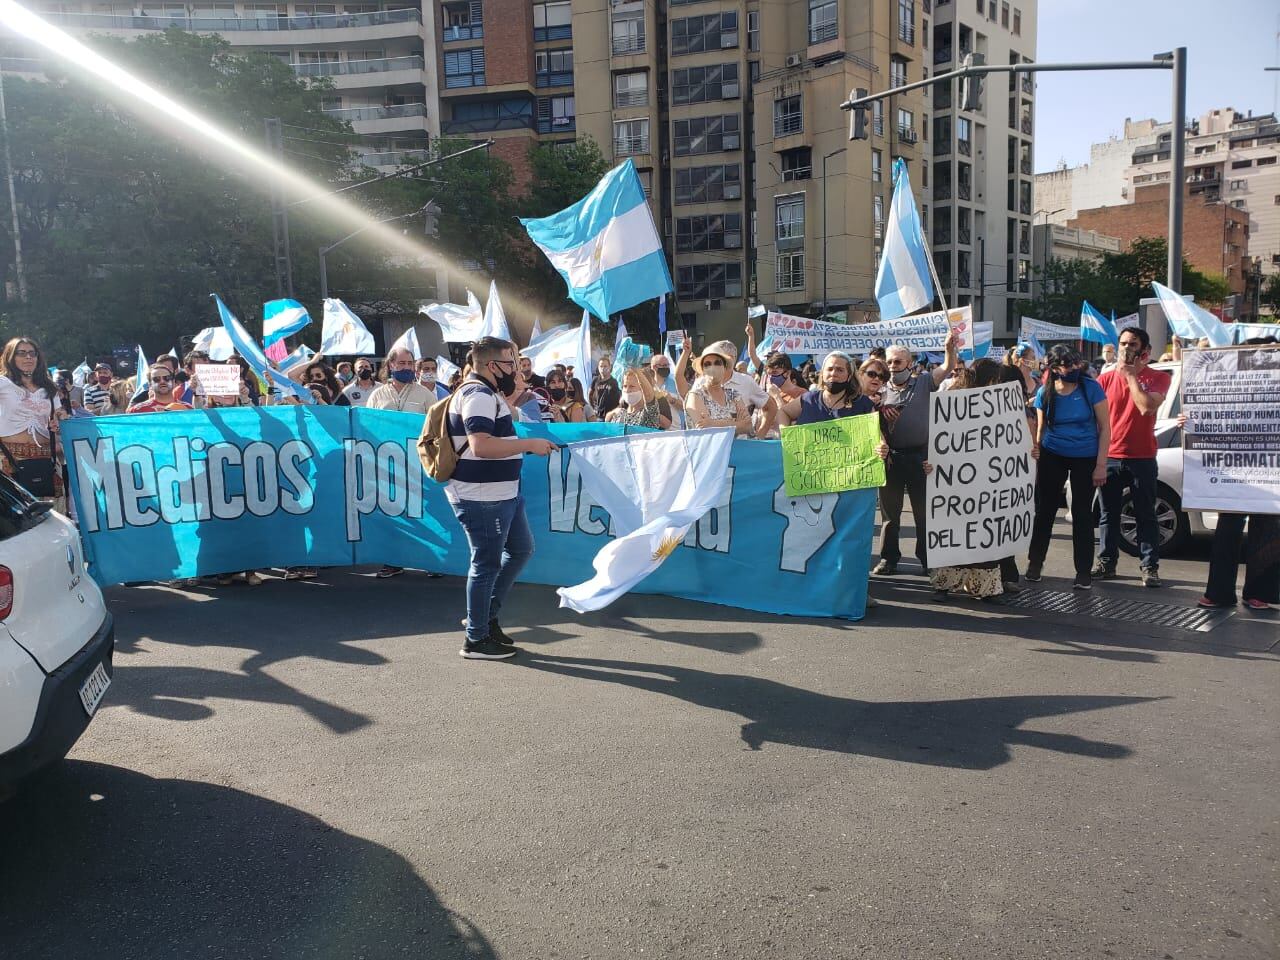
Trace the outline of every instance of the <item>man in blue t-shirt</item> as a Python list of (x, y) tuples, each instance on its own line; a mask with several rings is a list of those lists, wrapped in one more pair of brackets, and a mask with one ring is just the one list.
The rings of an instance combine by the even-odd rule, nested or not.
[(516, 385), (516, 352), (512, 342), (487, 336), (473, 343), (470, 358), (472, 372), (458, 389), (448, 409), (448, 431), (459, 459), (444, 491), (469, 541), (470, 557), (467, 587), (466, 639), (459, 655), (469, 659), (508, 659), (518, 650), (497, 622), (502, 603), (534, 548), (519, 487), (523, 453), (546, 456), (558, 448), (546, 439), (516, 437), (512, 414), (503, 397), (512, 393)]

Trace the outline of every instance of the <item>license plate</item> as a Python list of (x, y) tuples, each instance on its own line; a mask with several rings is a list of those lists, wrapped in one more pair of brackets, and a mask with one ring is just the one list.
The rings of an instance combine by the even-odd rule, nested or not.
[(92, 717), (111, 682), (111, 678), (107, 673), (103, 664), (99, 663), (79, 689), (79, 695), (86, 713)]

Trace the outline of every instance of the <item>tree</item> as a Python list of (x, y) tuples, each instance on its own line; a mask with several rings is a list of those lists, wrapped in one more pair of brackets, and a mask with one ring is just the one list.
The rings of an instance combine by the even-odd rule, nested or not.
[(1280, 313), (1280, 273), (1272, 273), (1263, 283), (1260, 296), (1262, 304), (1269, 305), (1274, 313)]

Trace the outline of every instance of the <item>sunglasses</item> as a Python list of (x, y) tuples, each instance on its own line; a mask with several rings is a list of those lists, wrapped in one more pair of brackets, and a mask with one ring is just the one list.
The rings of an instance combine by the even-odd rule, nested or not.
[(887, 373), (880, 370), (867, 370), (862, 373), (863, 375), (869, 378), (884, 381), (887, 377)]
[(166, 377), (156, 376), (151, 378), (151, 382), (154, 384), (159, 383), (172, 383), (172, 377)]

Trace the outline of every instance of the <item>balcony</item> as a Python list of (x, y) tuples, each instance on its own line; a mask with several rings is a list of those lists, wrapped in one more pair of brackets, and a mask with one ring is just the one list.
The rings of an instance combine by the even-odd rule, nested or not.
[(972, 144), (970, 140), (961, 139), (957, 141), (957, 150), (960, 155), (968, 157), (972, 155)]
[(910, 45), (914, 45), (916, 33), (914, 24), (904, 22), (899, 24), (898, 35), (899, 40)]
[(961, 288), (968, 288), (971, 286), (970, 275), (967, 271), (961, 271), (957, 277), (957, 285)]
[(614, 37), (612, 41), (612, 55), (631, 55), (645, 52), (646, 47), (645, 36)]
[(406, 70), (424, 70), (424, 62), (422, 56), (404, 56), (400, 57), (360, 60), (323, 61), (293, 64), (293, 69), (299, 76), (318, 77), (361, 75)]
[(951, 200), (952, 194), (951, 184), (935, 180), (933, 191), (933, 199), (937, 201)]
[(650, 151), (650, 138), (646, 136), (638, 136), (634, 137), (615, 137), (613, 141), (613, 150), (615, 158), (632, 156), (647, 155)]
[(1024, 236), (1019, 239), (1018, 248), (1019, 253), (1025, 255), (1029, 255), (1031, 251), (1029, 238)]
[(572, 39), (572, 26), (568, 24), (543, 27), (534, 27), (534, 41), (537, 42)]
[(411, 103), (401, 105), (356, 107), (324, 110), (326, 114), (335, 118), (352, 122), (386, 120), (426, 116), (426, 103)]
[(797, 113), (774, 117), (774, 138), (779, 138), (801, 133), (803, 128), (802, 115)]
[(614, 102), (614, 108), (620, 108), (635, 107), (639, 106), (643, 107), (648, 105), (648, 90), (638, 90), (615, 91)]
[(1019, 123), (1019, 128), (1023, 134), (1032, 135), (1032, 122), (1030, 116), (1023, 116)]
[(939, 137), (935, 136), (932, 149), (933, 156), (938, 157), (948, 156), (953, 148), (949, 137)]
[(933, 244), (939, 246), (951, 244), (951, 233), (948, 228), (938, 227), (933, 231)]
[(808, 45), (813, 46), (837, 39), (838, 35), (838, 25), (835, 21), (828, 23), (814, 24), (809, 27), (808, 36)]
[(532, 115), (514, 116), (491, 117), (469, 120), (455, 120), (441, 121), (441, 135), (455, 135), (512, 130), (536, 130), (536, 122)]
[(548, 72), (538, 72), (535, 76), (535, 87), (540, 88), (574, 86), (574, 75), (573, 70), (568, 71)]
[(562, 134), (574, 132), (576, 128), (576, 116), (571, 116), (550, 118), (539, 118), (535, 126), (539, 134)]
[(952, 59), (952, 48), (949, 46), (945, 47), (939, 47), (935, 49), (933, 59), (935, 65), (949, 64)]
[(465, 25), (451, 25), (443, 27), (440, 35), (442, 43), (482, 39), (484, 35), (482, 23)]
[(1033, 78), (1031, 74), (1024, 74), (1021, 78), (1022, 91), (1028, 94), (1032, 94), (1034, 90), (1033, 82)]
[(421, 9), (414, 8), (363, 13), (284, 17), (271, 16), (222, 18), (133, 16), (63, 12), (46, 12), (41, 15), (54, 24), (91, 30), (164, 30), (172, 28), (196, 32), (284, 32), (304, 30), (341, 29), (422, 22)]
[(430, 152), (425, 149), (408, 149), (397, 151), (373, 152), (362, 155), (360, 159), (367, 165), (373, 167), (395, 167), (424, 162), (430, 158)]
[(965, 226), (961, 226), (957, 231), (958, 237), (958, 243), (966, 245), (971, 245), (971, 229)]
[(967, 182), (961, 181), (957, 187), (957, 197), (962, 200), (971, 200), (971, 184)]
[(1032, 163), (1030, 157), (1022, 157), (1019, 161), (1019, 169), (1021, 173), (1028, 176), (1032, 175)]

